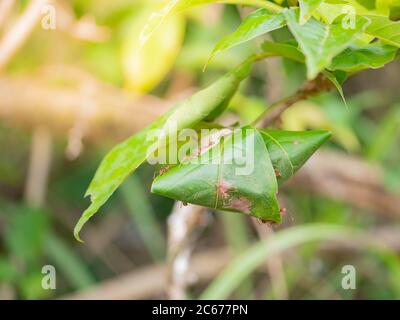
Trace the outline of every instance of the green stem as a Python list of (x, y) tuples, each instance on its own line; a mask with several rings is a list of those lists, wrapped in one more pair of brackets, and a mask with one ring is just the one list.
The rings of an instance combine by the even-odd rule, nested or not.
[(250, 126), (256, 126), (262, 120), (263, 120), (266, 115), (267, 114), (276, 109), (280, 106), (284, 104), (288, 103), (295, 100), (299, 100), (301, 99), (297, 99), (299, 95), (299, 94), (297, 91), (296, 93), (290, 96), (288, 96), (274, 103), (269, 107), (264, 110), (256, 119), (251, 122)]
[[(266, 115), (268, 113), (276, 109), (283, 104), (288, 103), (295, 100), (300, 100), (300, 94), (301, 93), (297, 92), (296, 93), (292, 95), (279, 100), (266, 109), (254, 120), (250, 123), (250, 126), (256, 126)], [(271, 53), (257, 53), (247, 58), (243, 64), (251, 63), (273, 57), (275, 57), (278, 55)]]
[(246, 5), (259, 7), (268, 9), (275, 13), (279, 13), (284, 8), (279, 5), (269, 1), (257, 0), (222, 0), (221, 2), (232, 4)]

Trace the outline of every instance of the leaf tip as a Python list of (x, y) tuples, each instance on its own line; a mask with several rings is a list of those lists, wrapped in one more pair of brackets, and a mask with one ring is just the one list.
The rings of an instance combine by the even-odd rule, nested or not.
[(204, 73), (206, 70), (209, 64), (213, 58), (215, 54), (213, 53), (212, 52), (209, 58), (208, 58), (203, 67), (202, 72)]
[(316, 136), (315, 136), (317, 140), (317, 149), (321, 147), (324, 144), (331, 138), (333, 134), (331, 131), (327, 130), (318, 130), (314, 132)]
[(332, 131), (328, 130), (326, 130), (322, 131), (323, 135), (322, 133), (323, 137), (323, 142), (325, 142), (331, 138), (333, 134)]
[(220, 47), (219, 49), (219, 44), (217, 44), (213, 49), (210, 54), (203, 68), (203, 72), (205, 72), (206, 69), (210, 63), (214, 58), (217, 53), (221, 51)]
[(98, 210), (101, 205), (97, 204), (92, 201), (91, 205), (84, 211), (75, 226), (73, 231), (75, 239), (80, 242), (83, 243), (82, 239), (81, 239), (79, 234), (81, 230), (86, 223)]
[(81, 230), (82, 226), (82, 225), (79, 224), (79, 220), (78, 222), (74, 229), (74, 237), (78, 242), (83, 243), (85, 242), (81, 239), (79, 234)]

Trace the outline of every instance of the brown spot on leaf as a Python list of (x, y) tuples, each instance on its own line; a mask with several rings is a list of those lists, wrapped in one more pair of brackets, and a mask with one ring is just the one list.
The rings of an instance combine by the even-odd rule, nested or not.
[(299, 140), (295, 140), (294, 139), (293, 144), (296, 145), (300, 144), (300, 141)]
[(237, 198), (233, 198), (230, 202), (230, 208), (237, 210), (240, 212), (248, 214), (250, 214), (251, 208), (251, 201), (246, 198), (241, 196)]
[(227, 199), (229, 196), (229, 191), (232, 187), (230, 183), (224, 180), (220, 180), (222, 181), (217, 182), (216, 187), (218, 196), (222, 198), (223, 199)]
[(262, 219), (258, 219), (258, 222), (261, 224), (268, 225), (266, 226), (272, 227), (277, 224), (276, 222), (269, 220)]
[(166, 166), (164, 167), (159, 171), (159, 175), (161, 175), (168, 171), (171, 167), (170, 166)]
[(280, 171), (278, 169), (274, 169), (276, 177), (281, 177), (282, 176)]

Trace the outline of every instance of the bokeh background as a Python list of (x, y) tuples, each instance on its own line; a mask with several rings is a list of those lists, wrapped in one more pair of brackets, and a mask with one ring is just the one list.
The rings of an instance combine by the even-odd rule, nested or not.
[[(286, 208), (284, 223), (272, 230), (240, 214), (203, 211), (201, 221), (195, 221), (184, 251), (178, 254), (183, 272), (175, 265), (171, 227), (167, 222), (172, 210), (191, 210), (170, 200), (150, 194), (150, 186), (156, 170), (149, 165), (144, 165), (128, 179), (83, 231), (84, 245), (73, 239), (72, 229), (89, 202), (84, 193), (101, 159), (112, 146), (145, 126), (177, 102), (209, 83), (257, 50), (258, 40), (216, 56), (203, 73), (203, 67), (213, 47), (222, 36), (234, 30), (250, 9), (239, 6), (219, 4), (200, 6), (169, 18), (140, 51), (140, 33), (150, 14), (160, 2), (155, 0), (91, 0), (53, 1), (42, 11), (46, 1), (18, 1), (0, 0), (0, 299), (91, 298), (132, 299), (182, 297), (198, 298), (211, 283), (217, 297), (255, 299), (400, 299), (400, 142), (400, 64), (395, 61), (381, 69), (361, 72), (347, 81), (344, 87), (348, 108), (336, 92), (322, 94), (312, 99), (298, 103), (283, 114), (276, 126), (287, 130), (330, 129), (334, 136), (280, 192), (280, 200)], [(295, 91), (305, 80), (304, 66), (278, 58), (256, 63), (250, 78), (244, 82), (221, 121), (226, 124), (237, 122), (248, 123), (273, 102)], [(314, 241), (297, 246), (287, 243), (268, 258), (263, 250), (254, 251), (255, 246), (273, 240), (282, 232), (294, 232), (300, 227), (318, 223), (352, 227), (364, 234), (366, 240)], [(213, 282), (234, 260), (240, 280), (227, 295), (218, 296), (218, 288), (226, 286), (223, 279)], [(344, 265), (353, 265), (357, 272), (357, 289), (348, 291), (341, 287)], [(57, 272), (57, 290), (43, 290), (43, 265), (54, 265)], [(247, 258), (234, 259), (247, 253), (265, 261), (254, 269)], [(284, 38), (286, 31), (282, 30), (267, 37)], [(13, 41), (17, 41), (16, 50), (8, 50)], [(305, 237), (318, 230), (317, 226), (306, 232)], [(19, 35), (16, 26), (26, 32)]]

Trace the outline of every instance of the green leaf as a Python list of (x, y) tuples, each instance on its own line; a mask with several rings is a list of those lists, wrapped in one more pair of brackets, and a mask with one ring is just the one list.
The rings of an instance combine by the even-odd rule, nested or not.
[(266, 130), (259, 130), (267, 147), (273, 166), (279, 182), (283, 182), (293, 176), (301, 167), (314, 153), (323, 144), (330, 138), (331, 134), (329, 131), (288, 131)]
[[(308, 131), (300, 132), (265, 130), (259, 130), (251, 128), (235, 129), (224, 128), (216, 131), (213, 138), (206, 142), (193, 152), (194, 156), (161, 174), (153, 181), (152, 192), (161, 195), (174, 199), (215, 209), (245, 213), (264, 220), (278, 222), (280, 221), (279, 206), (276, 202), (276, 181), (282, 182), (290, 178), (325, 141), (330, 137), (330, 133), (326, 131)], [(253, 154), (248, 160), (254, 162), (251, 168), (248, 161), (245, 165), (252, 169), (245, 175), (238, 175), (236, 171), (239, 167), (238, 163), (243, 163), (234, 152), (238, 152), (239, 156)], [(245, 136), (244, 142), (238, 139), (237, 133)], [(250, 139), (254, 139), (254, 144), (249, 143)], [(213, 144), (209, 146), (208, 142), (213, 140)]]
[(160, 175), (153, 181), (152, 192), (167, 197), (185, 202), (221, 210), (239, 212), (251, 215), (263, 220), (281, 222), (281, 216), (277, 198), (278, 187), (274, 170), (264, 142), (258, 131), (252, 128), (242, 129), (225, 129), (218, 132), (220, 140), (210, 148), (204, 150), (204, 146), (199, 149), (202, 154), (178, 165)]
[(193, 1), (187, 0), (170, 0), (172, 1), (167, 1), (165, 5), (159, 10), (151, 13), (149, 17), (140, 34), (140, 45), (143, 47), (146, 43), (164, 22), (167, 18), (176, 13), (183, 10), (195, 5), (216, 2), (218, 1), (206, 0), (191, 0)]
[(365, 32), (370, 35), (380, 39), (384, 42), (393, 46), (400, 48), (400, 22), (391, 21), (388, 17), (368, 15), (367, 18), (371, 21), (370, 25), (366, 28)]
[(369, 20), (363, 17), (357, 17), (355, 29), (344, 29), (340, 23), (327, 25), (312, 18), (305, 24), (301, 26), (298, 22), (298, 18), (299, 14), (298, 10), (287, 10), (283, 12), (287, 21), (289, 29), (297, 41), (306, 58), (307, 71), (307, 75), (309, 79), (315, 78), (319, 72), (330, 65), (333, 58), (347, 47), (360, 35), (361, 35), (369, 22)]
[[(362, 1), (356, 0), (346, 0), (342, 1), (337, 1), (334, 4), (333, 1), (325, 1), (317, 8), (316, 13), (321, 19), (326, 22), (331, 23), (336, 20), (340, 16), (346, 17), (343, 21), (351, 24), (353, 18), (357, 15), (369, 15), (367, 14), (379, 15), (379, 13), (371, 8), (367, 8), (361, 4)], [(367, 0), (370, 1), (376, 1), (374, 0)]]
[(125, 179), (146, 160), (146, 151), (154, 145), (154, 141), (146, 140), (147, 136), (151, 131), (160, 127), (165, 124), (168, 117), (163, 116), (145, 129), (139, 132), (116, 146), (105, 156), (96, 172), (96, 173), (87, 190), (85, 196), (90, 196), (91, 203), (88, 209), (85, 210), (74, 228), (74, 235), (77, 240), (82, 241), (79, 237), (79, 233), (83, 226), (99, 209), (108, 199)]
[(281, 43), (269, 41), (264, 41), (261, 47), (263, 51), (263, 52), (289, 59), (302, 63), (306, 62), (305, 61), (305, 58), (303, 54), (296, 46), (291, 43)]
[(344, 82), (347, 77), (347, 73), (342, 71), (330, 72), (326, 70), (324, 70), (323, 73), (327, 79), (328, 79), (333, 83), (340, 95), (347, 109), (348, 107), (344, 94), (342, 87), (342, 83)]
[(350, 73), (372, 68), (373, 69), (381, 68), (381, 67), (395, 59), (397, 54), (398, 48), (392, 46), (386, 45), (379, 43), (374, 43), (364, 46), (359, 46), (357, 47), (353, 46), (346, 49), (332, 60), (332, 62), (328, 69), (333, 70), (340, 70), (345, 71)]
[(151, 14), (146, 24), (141, 33), (140, 37), (140, 41), (141, 45), (144, 45), (152, 35), (163, 23), (166, 18), (176, 13), (181, 12), (191, 7), (198, 5), (218, 2), (223, 3), (238, 4), (261, 7), (266, 8), (274, 12), (278, 12), (282, 9), (280, 6), (268, 1), (258, 0), (171, 0), (166, 3), (160, 10)]
[(209, 61), (218, 53), (238, 45), (246, 42), (269, 32), (280, 28), (286, 25), (285, 19), (283, 15), (279, 13), (272, 13), (268, 10), (261, 8), (252, 13), (246, 17), (236, 31), (222, 38), (217, 44), (214, 48), (210, 56)]
[[(79, 237), (79, 233), (83, 226), (99, 209), (134, 170), (135, 170), (145, 161), (150, 150), (154, 149), (171, 134), (175, 131), (185, 128), (189, 128), (204, 119), (223, 103), (235, 92), (240, 82), (249, 74), (251, 67), (251, 62), (246, 62), (216, 81), (208, 87), (198, 92), (186, 100), (180, 103), (174, 108), (149, 126), (113, 148), (105, 157), (97, 170), (95, 175), (86, 193), (90, 196), (91, 204), (84, 212), (75, 227), (74, 232), (76, 239), (81, 241)], [(149, 135), (156, 129), (160, 129), (159, 137), (156, 141), (149, 139)]]
[(319, 6), (323, 1), (321, 0), (299, 0), (300, 14), (300, 24), (302, 25), (306, 23), (311, 17), (312, 15)]

